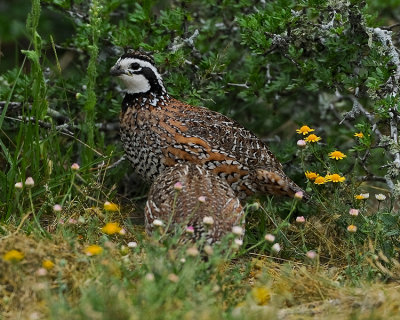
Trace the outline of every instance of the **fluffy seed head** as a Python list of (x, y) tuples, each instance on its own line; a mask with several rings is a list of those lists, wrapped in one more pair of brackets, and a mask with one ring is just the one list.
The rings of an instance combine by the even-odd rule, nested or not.
[(206, 225), (212, 225), (214, 224), (214, 220), (211, 216), (207, 216), (203, 218), (203, 223)]
[(32, 177), (28, 177), (25, 182), (25, 186), (29, 188), (33, 187), (35, 183), (34, 182), (33, 178)]
[(272, 243), (275, 241), (275, 236), (271, 234), (266, 234), (265, 236), (265, 240)]

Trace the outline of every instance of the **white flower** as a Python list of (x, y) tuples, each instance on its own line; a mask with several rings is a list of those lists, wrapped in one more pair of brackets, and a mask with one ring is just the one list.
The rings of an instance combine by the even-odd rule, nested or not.
[(80, 168), (79, 164), (78, 163), (74, 163), (71, 165), (71, 169), (74, 171), (78, 171)]
[(273, 251), (277, 253), (281, 251), (281, 247), (279, 243), (276, 243), (271, 247), (272, 251)]
[(239, 226), (233, 226), (232, 229), (232, 233), (238, 236), (242, 236), (244, 232), (243, 228)]
[(207, 216), (203, 218), (203, 223), (206, 225), (212, 225), (214, 224), (214, 220), (211, 216)]
[(356, 209), (353, 208), (349, 210), (349, 214), (353, 216), (358, 216), (359, 215), (359, 211), (360, 210)]
[(306, 141), (304, 140), (298, 140), (297, 142), (297, 146), (301, 148), (304, 148), (306, 145)]
[(314, 251), (311, 250), (307, 252), (306, 255), (308, 258), (313, 260), (314, 259), (317, 257), (317, 253)]
[(234, 243), (238, 246), (242, 246), (243, 244), (243, 240), (239, 239), (234, 239)]
[(25, 182), (25, 186), (29, 188), (34, 186), (34, 184), (35, 184), (33, 179), (32, 177), (28, 177)]
[(62, 210), (62, 206), (58, 204), (55, 204), (53, 207), (53, 211), (56, 212), (61, 212)]
[(200, 196), (199, 198), (198, 196), (198, 201), (202, 203), (205, 203), (206, 201), (206, 197), (204, 196)]
[(369, 197), (369, 193), (364, 193), (360, 195), (365, 199), (368, 199)]
[(137, 242), (132, 241), (127, 244), (129, 248), (136, 248), (138, 244), (137, 243)]
[(384, 201), (386, 198), (387, 197), (383, 194), (376, 194), (375, 197), (378, 201)]
[(297, 199), (301, 199), (299, 200), (303, 199), (304, 195), (305, 194), (301, 191), (299, 191), (295, 193), (294, 198)]
[(265, 236), (265, 240), (272, 243), (275, 241), (275, 236), (271, 234), (266, 234)]
[(22, 182), (19, 182), (15, 183), (15, 188), (18, 189), (22, 189), (23, 187), (23, 183)]
[(304, 216), (299, 216), (297, 217), (296, 218), (296, 223), (303, 224), (305, 223), (305, 219)]
[(152, 226), (161, 227), (165, 224), (161, 221), (162, 220), (157, 219), (155, 219), (152, 224), (154, 225)]

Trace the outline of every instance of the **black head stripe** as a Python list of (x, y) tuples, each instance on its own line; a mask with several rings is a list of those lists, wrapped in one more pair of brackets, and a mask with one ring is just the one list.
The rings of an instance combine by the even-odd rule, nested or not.
[(153, 65), (155, 64), (154, 59), (149, 55), (143, 52), (139, 51), (135, 51), (130, 49), (123, 55), (122, 55), (121, 59), (128, 58), (133, 58), (146, 61), (152, 64)]
[(143, 67), (140, 73), (144, 75), (145, 77), (149, 82), (151, 87), (151, 91), (155, 93), (162, 93), (162, 88), (159, 84), (157, 77), (154, 73), (152, 69), (148, 67)]

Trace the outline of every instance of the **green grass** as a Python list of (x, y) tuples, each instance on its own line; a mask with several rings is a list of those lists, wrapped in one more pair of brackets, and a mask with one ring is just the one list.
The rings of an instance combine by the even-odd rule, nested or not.
[[(305, 319), (312, 318), (385, 319), (398, 317), (398, 300), (400, 229), (398, 196), (389, 190), (384, 178), (388, 173), (391, 153), (381, 145), (368, 120), (360, 116), (342, 126), (337, 115), (352, 107), (346, 96), (356, 86), (365, 94), (359, 100), (378, 120), (377, 125), (383, 134), (389, 134), (386, 105), (397, 101), (376, 95), (389, 76), (388, 58), (374, 45), (355, 40), (350, 49), (356, 53), (350, 62), (345, 59), (346, 51), (335, 53), (336, 39), (341, 33), (336, 28), (328, 42), (329, 55), (320, 56), (322, 49), (310, 45), (305, 53), (289, 51), (289, 56), (265, 52), (268, 45), (251, 30), (265, 27), (278, 29), (287, 24), (297, 32), (316, 23), (318, 12), (330, 12), (327, 2), (301, 4), (309, 9), (307, 23), (294, 19), (284, 1), (276, 1), (253, 16), (246, 15), (251, 5), (245, 2), (173, 1), (169, 7), (159, 1), (132, 2), (121, 0), (85, 2), (51, 1), (32, 0), (32, 9), (25, 2), (20, 8), (30, 12), (26, 24), (2, 17), (0, 24), (8, 32), (1, 61), (0, 90), (0, 149), (0, 319)], [(116, 126), (122, 98), (108, 72), (124, 46), (153, 50), (170, 93), (187, 102), (208, 107), (231, 116), (270, 142), (271, 149), (284, 164), (285, 171), (313, 196), (313, 202), (265, 197), (249, 199), (246, 206), (246, 233), (243, 246), (237, 247), (231, 234), (205, 260), (204, 253), (193, 256), (189, 248), (200, 244), (180, 244), (177, 237), (147, 236), (143, 227), (143, 209), (148, 186), (134, 176), (128, 162), (112, 166), (123, 155)], [(295, 142), (304, 137), (295, 132), (303, 124), (309, 125), (322, 140), (300, 149)], [(345, 178), (342, 182), (325, 181), (320, 186), (304, 176), (304, 171), (313, 171), (322, 177), (336, 173)], [(194, 49), (186, 44), (172, 53), (169, 44), (193, 34), (196, 29), (200, 30)], [(394, 19), (384, 6), (371, 0), (369, 4), (384, 22)], [(106, 235), (101, 229), (108, 222), (117, 222), (127, 234)], [(359, 55), (363, 65), (357, 75), (347, 76), (349, 66)], [(266, 21), (258, 18), (275, 6), (282, 16)], [(103, 249), (101, 254), (89, 257), (84, 250), (95, 243)], [(372, 26), (375, 22), (368, 6), (358, 11)], [(282, 249), (277, 253), (264, 237), (271, 233)], [(23, 259), (11, 262), (7, 255), (12, 249), (23, 253)], [(113, 212), (104, 210), (105, 201), (117, 202), (121, 209)], [(329, 159), (329, 153), (337, 149), (347, 155), (343, 160)], [(326, 99), (336, 111), (336, 115), (316, 102)], [(43, 269), (43, 260), (51, 260), (55, 266), (48, 270)], [(337, 99), (334, 92), (346, 86), (342, 99)], [(300, 72), (288, 57), (299, 61), (304, 72)], [(328, 75), (329, 63), (334, 63), (337, 73)], [(354, 196), (369, 192), (369, 199), (357, 200)], [(35, 185), (29, 188), (24, 183), (30, 176)], [(385, 194), (386, 200), (377, 201), (376, 194)], [(394, 153), (397, 143), (387, 140)], [(358, 209), (358, 215), (349, 215), (349, 209)], [(354, 233), (347, 231), (351, 224), (358, 228)], [(355, 132), (363, 132), (364, 138), (353, 137)], [(53, 210), (56, 204), (63, 206), (61, 211)], [(79, 163), (78, 171), (71, 168), (73, 163)], [(306, 223), (295, 222), (303, 215)]]

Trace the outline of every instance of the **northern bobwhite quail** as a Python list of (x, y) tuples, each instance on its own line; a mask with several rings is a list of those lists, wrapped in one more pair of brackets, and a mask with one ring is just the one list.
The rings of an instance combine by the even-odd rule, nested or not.
[[(111, 75), (119, 77), (128, 88), (122, 103), (122, 110), (120, 115), (121, 129), (121, 137), (125, 151), (136, 172), (150, 183), (165, 169), (181, 162), (189, 162), (197, 164), (225, 179), (241, 200), (255, 193), (262, 193), (274, 195), (284, 195), (293, 197), (296, 192), (303, 190), (285, 175), (279, 162), (264, 143), (259, 138), (235, 121), (221, 114), (205, 108), (186, 104), (169, 96), (164, 86), (162, 78), (150, 56), (138, 51), (130, 51), (118, 59), (115, 65), (110, 70)], [(309, 198), (304, 191), (304, 198)]]
[(242, 226), (244, 222), (244, 212), (239, 200), (232, 189), (226, 181), (210, 171), (198, 165), (191, 163), (178, 163), (172, 167), (166, 168), (155, 180), (151, 187), (145, 209), (145, 226), (148, 233), (153, 231), (153, 222), (157, 219), (162, 221), (165, 230), (172, 233), (177, 226), (187, 228), (183, 233), (182, 239), (198, 240), (202, 238), (210, 244), (219, 241), (223, 236), (232, 231), (234, 226)]

